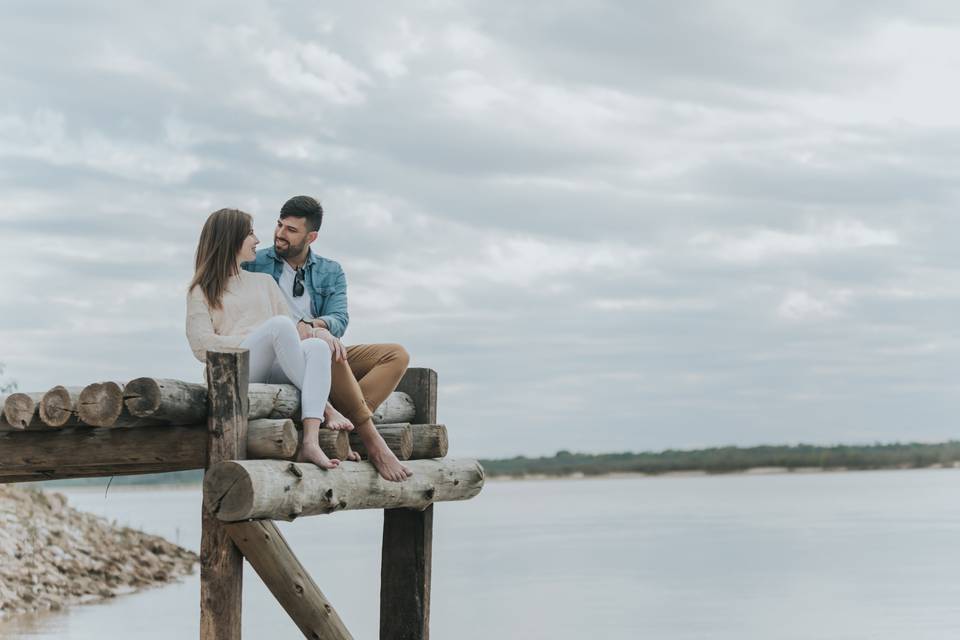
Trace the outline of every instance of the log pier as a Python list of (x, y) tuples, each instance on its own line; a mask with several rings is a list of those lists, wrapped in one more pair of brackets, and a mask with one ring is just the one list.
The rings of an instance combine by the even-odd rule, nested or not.
[(241, 632), (242, 562), (246, 559), (307, 638), (340, 639), (352, 638), (343, 620), (299, 561), (273, 522), (354, 509), (384, 509), (381, 556), (380, 639), (429, 639), (430, 586), (434, 502), (471, 499), (482, 490), (484, 471), (475, 460), (446, 458), (449, 432), (436, 419), (437, 376), (429, 369), (409, 369), (395, 392), (373, 412), (375, 425), (394, 453), (415, 473), (402, 484), (384, 481), (369, 462), (344, 461), (351, 445), (363, 456), (362, 442), (353, 433), (321, 429), (321, 446), (328, 455), (344, 460), (336, 470), (322, 470), (311, 464), (294, 463), (303, 433), (298, 427), (300, 392), (291, 385), (249, 384), (247, 371), (248, 353), (240, 349), (207, 353), (207, 385), (146, 376), (126, 383), (105, 380), (82, 387), (56, 386), (42, 393), (14, 393), (3, 398), (0, 413), (0, 483), (68, 478), (142, 474), (207, 468), (203, 489), (201, 552), (201, 640), (239, 640)]

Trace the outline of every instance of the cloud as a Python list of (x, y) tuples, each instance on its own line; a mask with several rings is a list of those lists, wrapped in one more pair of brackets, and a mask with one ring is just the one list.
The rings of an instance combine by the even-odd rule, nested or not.
[(797, 256), (813, 256), (824, 253), (848, 251), (876, 247), (891, 247), (899, 244), (899, 237), (894, 230), (872, 228), (857, 220), (843, 220), (817, 225), (805, 232), (788, 232), (770, 229), (756, 229), (737, 235), (708, 232), (699, 234), (691, 239), (691, 244), (698, 249), (702, 249), (723, 260), (744, 263), (755, 263), (773, 259), (780, 260)]
[(352, 305), (348, 341), (398, 341), (441, 375), (441, 411), (462, 454), (550, 453), (558, 449), (620, 450), (730, 443), (909, 439), (905, 426), (923, 420), (925, 436), (946, 436), (959, 404), (952, 385), (960, 262), (956, 248), (960, 136), (952, 120), (953, 90), (942, 82), (956, 63), (952, 45), (960, 34), (960, 11), (947, 3), (703, 2), (696, 8), (652, 2), (476, 4), (451, 2), (410, 5), (235, 2), (228, 13), (208, 0), (137, 6), (94, 0), (79, 10), (68, 2), (17, 4), (0, 9), (0, 211), (0, 245), (9, 266), (0, 301), (0, 360), (25, 389), (143, 375), (199, 379), (199, 370), (183, 339), (183, 300), (199, 230), (210, 211), (229, 205), (253, 212), (257, 234), (268, 244), (280, 205), (292, 194), (320, 196), (327, 211), (316, 250), (345, 266)]

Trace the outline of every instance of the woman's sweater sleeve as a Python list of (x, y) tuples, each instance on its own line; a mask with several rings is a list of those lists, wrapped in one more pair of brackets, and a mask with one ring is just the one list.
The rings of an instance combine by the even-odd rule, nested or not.
[(214, 329), (209, 307), (200, 287), (195, 287), (188, 293), (187, 302), (186, 331), (187, 339), (194, 354), (201, 362), (205, 362), (205, 355), (208, 350), (223, 348), (238, 348), (242, 342), (245, 336), (226, 336), (216, 334)]

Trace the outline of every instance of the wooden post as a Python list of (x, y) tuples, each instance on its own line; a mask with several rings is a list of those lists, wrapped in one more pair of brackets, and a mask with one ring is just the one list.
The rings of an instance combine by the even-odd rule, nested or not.
[[(433, 504), (422, 511), (403, 509), (384, 509), (381, 573), (380, 640), (428, 640), (431, 578), (433, 511)], [(421, 424), (437, 424), (437, 373), (431, 369), (413, 368), (406, 372), (397, 389), (411, 396), (417, 409), (413, 422)]]
[[(201, 563), (201, 607), (200, 640), (240, 640), (241, 634), (243, 556), (232, 541), (223, 525), (204, 506), (202, 510)], [(246, 438), (248, 411), (249, 355), (247, 350), (207, 351), (208, 409), (208, 467), (216, 462), (246, 458)]]
[(271, 592), (307, 638), (329, 640), (353, 640), (351, 635), (337, 613), (306, 570), (293, 553), (284, 537), (274, 522), (267, 520), (255, 520), (224, 525), (227, 532)]

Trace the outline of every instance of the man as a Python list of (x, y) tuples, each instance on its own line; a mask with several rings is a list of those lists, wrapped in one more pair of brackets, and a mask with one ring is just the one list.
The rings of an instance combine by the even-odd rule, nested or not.
[[(258, 251), (255, 260), (241, 265), (248, 271), (270, 273), (278, 283), (297, 322), (301, 338), (318, 337), (327, 342), (333, 354), (331, 394), (324, 415), (324, 425), (332, 429), (356, 430), (364, 444), (370, 460), (384, 479), (402, 482), (413, 472), (398, 460), (373, 425), (372, 413), (395, 388), (406, 369), (409, 357), (405, 349), (398, 344), (378, 344), (345, 346), (340, 342), (349, 321), (345, 276), (339, 263), (313, 254), (309, 247), (317, 238), (323, 215), (322, 207), (313, 197), (296, 195), (283, 205), (274, 235), (274, 246)], [(360, 460), (352, 450), (349, 459)]]

